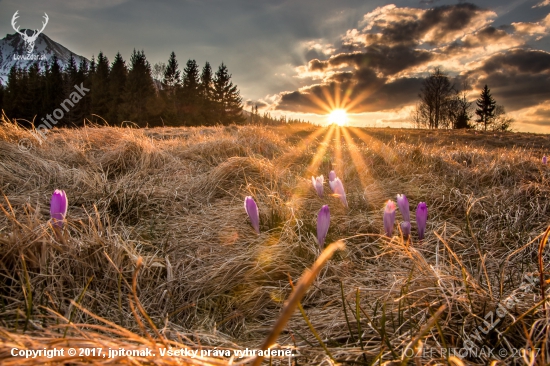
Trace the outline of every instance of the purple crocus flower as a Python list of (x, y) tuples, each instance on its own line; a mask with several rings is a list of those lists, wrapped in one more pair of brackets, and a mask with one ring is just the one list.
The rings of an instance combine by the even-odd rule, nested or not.
[(419, 240), (423, 240), (428, 216), (428, 211), (427, 206), (425, 202), (420, 202), (417, 207), (416, 212), (416, 219), (418, 227), (418, 232)]
[(396, 207), (395, 202), (391, 201), (393, 200), (388, 200), (385, 207), (383, 218), (384, 228), (387, 237), (392, 237), (395, 219), (395, 213)]
[(317, 237), (320, 248), (323, 249), (324, 247), (324, 242), (329, 229), (330, 221), (330, 211), (328, 205), (323, 205), (318, 214), (317, 223)]
[(398, 194), (397, 197), (397, 205), (400, 211), (404, 221), (409, 222), (410, 222), (410, 214), (409, 203), (407, 197), (403, 194)]
[(547, 156), (543, 156), (542, 161), (542, 162), (545, 166), (547, 163)]
[(411, 226), (410, 222), (406, 221), (404, 221), (400, 223), (401, 230), (404, 238), (406, 239), (409, 237), (411, 230)]
[(52, 195), (50, 203), (50, 214), (53, 225), (62, 228), (66, 216), (68, 205), (68, 200), (65, 191), (56, 189)]
[(259, 225), (259, 215), (258, 208), (254, 200), (251, 196), (246, 196), (245, 199), (244, 203), (244, 207), (249, 217), (252, 226), (258, 234), (260, 234)]
[(339, 196), (340, 199), (342, 203), (345, 207), (348, 207), (348, 205), (345, 192), (343, 185), (343, 184), (339, 178), (335, 178), (333, 182), (333, 191), (335, 195)]
[(324, 179), (323, 175), (317, 177), (316, 178), (312, 176), (312, 182), (314, 187), (317, 192), (317, 193), (321, 198), (323, 195), (323, 189)]
[(333, 191), (334, 193), (334, 181), (337, 177), (337, 176), (334, 170), (333, 170), (329, 172), (329, 185), (330, 187)]

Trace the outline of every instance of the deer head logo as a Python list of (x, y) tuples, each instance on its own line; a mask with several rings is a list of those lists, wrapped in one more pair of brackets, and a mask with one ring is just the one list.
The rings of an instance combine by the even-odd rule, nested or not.
[(18, 25), (16, 29), (16, 19), (19, 18), (17, 10), (12, 19), (11, 23), (14, 30), (22, 36), (25, 43), (25, 47), (28, 54), (30, 54), (34, 50), (35, 42), (39, 34), (43, 31), (47, 24), (49, 19), (46, 12), (44, 16), (45, 22), (42, 23), (43, 25), (42, 29), (38, 30), (36, 28), (31, 36), (27, 35), (25, 29), (25, 32), (20, 32)]

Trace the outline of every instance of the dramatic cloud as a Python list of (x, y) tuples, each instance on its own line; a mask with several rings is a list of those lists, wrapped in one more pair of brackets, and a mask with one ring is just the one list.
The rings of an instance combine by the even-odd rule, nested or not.
[(537, 4), (532, 7), (534, 8), (548, 6), (550, 6), (550, 0), (543, 0), (542, 2)]
[(384, 77), (379, 77), (372, 69), (364, 68), (353, 73), (351, 72), (335, 73), (328, 79), (326, 83), (313, 85), (294, 92), (280, 94), (281, 98), (278, 104), (278, 109), (295, 112), (316, 113), (326, 113), (335, 108), (345, 106), (350, 113), (359, 113), (380, 111), (399, 108), (415, 102), (421, 83), (421, 79), (415, 78), (401, 78), (390, 81)]
[(469, 72), (469, 74), (478, 77), (476, 88), (481, 89), (486, 83), (490, 88), (498, 103), (506, 106), (508, 111), (517, 110), (542, 103), (550, 99), (550, 53), (538, 50), (515, 49), (495, 55), (484, 61), (483, 65), (477, 69)]
[[(384, 111), (401, 111), (405, 108), (411, 108), (418, 100), (418, 95), (422, 82), (430, 70), (439, 67), (460, 87), (466, 81), (470, 83), (470, 95), (472, 99), (487, 83), (498, 103), (505, 106), (508, 112), (523, 110), (523, 114), (535, 115), (530, 109), (550, 100), (550, 53), (530, 48), (526, 42), (549, 34), (550, 15), (537, 22), (517, 22), (496, 27), (492, 24), (496, 16), (496, 12), (467, 3), (454, 4), (425, 9), (387, 5), (367, 13), (359, 23), (359, 28), (347, 30), (339, 44), (316, 46), (319, 51), (302, 66), (296, 68), (298, 78), (316, 80), (315, 84), (280, 94), (276, 108), (282, 111), (325, 114), (335, 108), (345, 108), (352, 113), (370, 113)], [(540, 118), (546, 118), (539, 113), (536, 117), (540, 126)]]

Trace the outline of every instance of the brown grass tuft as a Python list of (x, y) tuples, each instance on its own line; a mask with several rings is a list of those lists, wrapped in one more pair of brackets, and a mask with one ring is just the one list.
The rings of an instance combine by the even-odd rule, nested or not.
[[(316, 240), (316, 214), (324, 203), (331, 208), (331, 224), (326, 242), (342, 240), (347, 246), (329, 259), (301, 301), (302, 311), (291, 315), (275, 341), (277, 345), (293, 349), (298, 365), (329, 363), (331, 357), (343, 364), (417, 363), (488, 364), (497, 356), (443, 354), (441, 348), (463, 349), (471, 340), (476, 347), (508, 352), (499, 364), (528, 363), (539, 366), (550, 362), (548, 316), (544, 310), (548, 276), (548, 249), (542, 236), (550, 223), (550, 171), (539, 159), (550, 151), (548, 135), (474, 133), (467, 131), (434, 131), (349, 128), (341, 131), (304, 125), (145, 129), (93, 127), (51, 131), (41, 144), (26, 130), (6, 121), (0, 125), (0, 358), (3, 364), (40, 364), (53, 360), (13, 358), (9, 355), (12, 348), (90, 347), (140, 349), (161, 347), (240, 350), (260, 348), (277, 323), (294, 283), (321, 255)], [(393, 238), (383, 237), (382, 212), (384, 201), (404, 192), (412, 205), (412, 241), (404, 241), (397, 229)], [(114, 359), (111, 363), (138, 363), (207, 365), (251, 362), (252, 358), (136, 357)], [(58, 238), (48, 222), (50, 196), (55, 188), (66, 190), (70, 204), (66, 228)], [(311, 186), (311, 175), (327, 175), (332, 165), (344, 182), (350, 209), (345, 209), (326, 183), (324, 198), (319, 198)], [(428, 203), (429, 217), (426, 239), (418, 242), (413, 210), (420, 200)], [(242, 205), (246, 195), (252, 195), (260, 207), (260, 236), (253, 232)], [(100, 363), (105, 360), (89, 356), (53, 359), (64, 364)], [(23, 153), (17, 144), (27, 138), (35, 147)], [(537, 353), (512, 354), (512, 349), (537, 349)]]

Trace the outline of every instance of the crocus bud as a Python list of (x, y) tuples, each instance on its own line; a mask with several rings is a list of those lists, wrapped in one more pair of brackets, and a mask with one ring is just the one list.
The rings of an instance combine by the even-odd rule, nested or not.
[(409, 222), (410, 222), (410, 214), (409, 203), (407, 197), (403, 194), (398, 194), (397, 197), (397, 205), (400, 211), (404, 221)]
[(400, 223), (400, 225), (403, 236), (405, 239), (409, 237), (411, 230), (411, 226), (410, 222), (406, 221), (404, 221)]
[(62, 228), (66, 215), (68, 206), (68, 202), (67, 197), (65, 191), (56, 189), (52, 195), (50, 203), (50, 212), (51, 220), (53, 225), (59, 227), (57, 228)]
[(259, 225), (259, 215), (258, 208), (254, 200), (251, 196), (246, 196), (245, 199), (244, 203), (244, 207), (249, 217), (252, 226), (258, 234), (260, 234)]
[(321, 209), (318, 214), (317, 223), (317, 237), (320, 248), (323, 249), (326, 236), (327, 235), (330, 223), (330, 211), (328, 205), (323, 205)]
[(339, 196), (340, 199), (342, 203), (345, 207), (348, 207), (348, 205), (345, 192), (343, 185), (343, 184), (339, 178), (335, 178), (333, 182), (333, 190), (335, 195)]
[(323, 175), (317, 177), (316, 178), (312, 176), (312, 182), (314, 187), (317, 192), (317, 193), (321, 198), (323, 195), (323, 189), (324, 179)]
[(333, 170), (329, 172), (329, 185), (332, 191), (334, 192), (334, 182), (337, 177), (337, 176), (334, 170)]
[(542, 161), (542, 162), (545, 166), (547, 163), (547, 157), (545, 156), (543, 156)]
[(385, 232), (387, 237), (392, 237), (395, 219), (395, 213), (396, 207), (395, 203), (391, 200), (388, 200), (386, 204), (383, 217), (384, 227)]
[(428, 211), (426, 203), (422, 202), (420, 202), (417, 207), (416, 212), (416, 219), (418, 227), (418, 232), (419, 240), (422, 240), (424, 237), (426, 226), (428, 215)]

